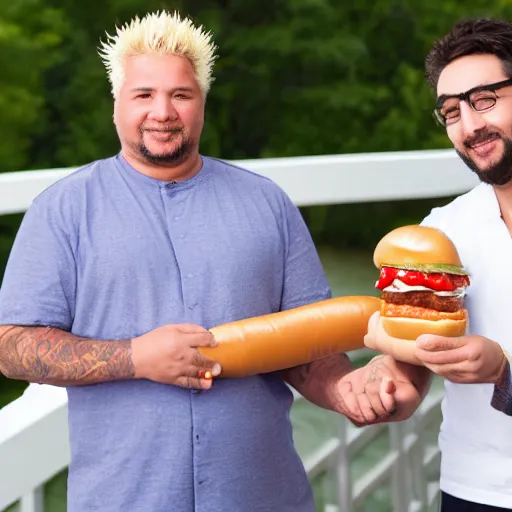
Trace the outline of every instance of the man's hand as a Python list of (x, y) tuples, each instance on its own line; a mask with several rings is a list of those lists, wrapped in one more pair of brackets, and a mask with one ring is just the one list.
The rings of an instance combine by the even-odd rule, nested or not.
[(416, 341), (415, 356), (428, 368), (433, 372), (453, 382), (460, 383), (496, 383), (500, 376), (506, 363), (506, 357), (499, 344), (485, 337), (473, 335), (452, 338), (430, 335), (422, 335)]
[(398, 362), (388, 355), (380, 355), (371, 360), (366, 366), (355, 370), (345, 376), (338, 384), (338, 392), (340, 400), (338, 411), (347, 416), (356, 426), (360, 426), (390, 421), (400, 421), (409, 418), (420, 404), (430, 385), (430, 377), (425, 368), (413, 367), (407, 364)]
[(146, 378), (157, 382), (189, 388), (204, 389), (210, 389), (212, 385), (212, 378), (220, 374), (221, 368), (218, 363), (200, 354), (196, 347), (213, 347), (218, 344), (209, 331), (198, 326), (187, 324), (176, 324), (160, 327), (134, 339), (132, 343), (132, 356), (136, 378)]
[(365, 346), (380, 353), (392, 356), (395, 360), (415, 365), (422, 366), (422, 362), (416, 357), (416, 346), (414, 340), (407, 340), (391, 337), (385, 331), (380, 321), (380, 314), (377, 312), (371, 316), (368, 326), (368, 331), (364, 339)]

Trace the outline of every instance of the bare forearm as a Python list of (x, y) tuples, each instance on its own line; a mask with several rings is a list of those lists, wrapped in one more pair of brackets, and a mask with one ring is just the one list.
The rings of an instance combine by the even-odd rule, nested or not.
[(286, 370), (281, 373), (285, 381), (295, 388), (298, 392), (308, 400), (318, 406), (330, 410), (337, 410), (339, 406), (339, 392), (337, 389), (337, 385), (342, 378), (353, 370), (350, 360), (345, 354), (337, 354), (320, 360)]
[(59, 386), (76, 386), (108, 381), (129, 379), (135, 377), (135, 370), (132, 359), (131, 340), (111, 341), (99, 341), (78, 337), (57, 328), (44, 327), (0, 326), (0, 371), (9, 378)]

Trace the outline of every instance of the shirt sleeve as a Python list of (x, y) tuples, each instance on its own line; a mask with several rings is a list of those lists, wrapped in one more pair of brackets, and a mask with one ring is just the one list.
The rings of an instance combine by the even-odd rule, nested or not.
[(76, 282), (76, 264), (69, 235), (70, 213), (56, 198), (50, 199), (48, 194), (44, 193), (44, 199), (39, 196), (25, 214), (11, 250), (0, 290), (0, 325), (40, 325), (56, 327), (65, 330), (70, 330), (73, 318)]
[(332, 297), (331, 290), (317, 251), (309, 231), (299, 210), (286, 195), (285, 198), (285, 206), (286, 216), (284, 225), (286, 254), (285, 259), (284, 284), (281, 305), (282, 310), (293, 308), (327, 299)]
[(491, 406), (495, 409), (509, 416), (512, 416), (512, 378), (509, 361), (506, 366), (499, 381), (495, 384), (491, 402)]

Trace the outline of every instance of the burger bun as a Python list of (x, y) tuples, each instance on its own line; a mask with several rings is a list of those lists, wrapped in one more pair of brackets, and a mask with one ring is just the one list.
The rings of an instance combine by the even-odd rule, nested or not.
[(397, 228), (385, 235), (376, 246), (374, 253), (374, 263), (378, 268), (387, 264), (401, 265), (420, 264), (445, 264), (462, 266), (456, 247), (448, 236), (438, 229), (421, 225), (410, 225)]
[(435, 321), (402, 317), (393, 317), (381, 316), (380, 319), (382, 327), (389, 336), (396, 338), (407, 340), (416, 340), (420, 335), (427, 334), (437, 335), (447, 337), (458, 337), (465, 334), (467, 323), (466, 319), (460, 320), (443, 319)]

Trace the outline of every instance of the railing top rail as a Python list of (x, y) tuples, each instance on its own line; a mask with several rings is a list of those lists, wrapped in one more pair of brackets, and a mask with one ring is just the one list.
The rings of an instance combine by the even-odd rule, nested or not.
[[(450, 196), (468, 191), (477, 184), (477, 178), (469, 172), (453, 150), (426, 150), (418, 151), (310, 156), (237, 160), (231, 162), (268, 177), (284, 189), (298, 206), (319, 205)], [(76, 168), (56, 169), (0, 173), (0, 214), (19, 213), (26, 211), (34, 198), (47, 187), (73, 172)]]

